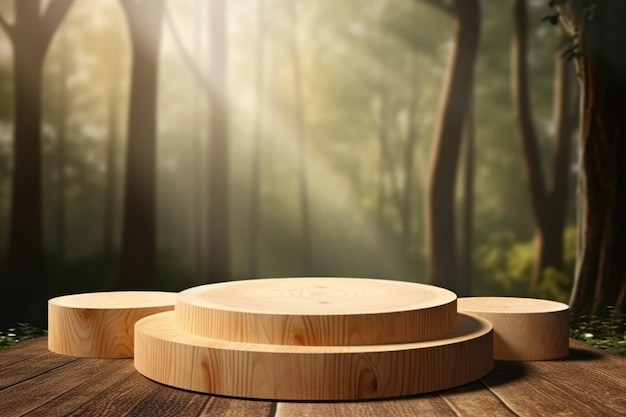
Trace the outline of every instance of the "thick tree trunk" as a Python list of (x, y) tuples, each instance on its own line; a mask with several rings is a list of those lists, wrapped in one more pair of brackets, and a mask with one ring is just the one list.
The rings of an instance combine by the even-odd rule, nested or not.
[(163, 0), (143, 0), (136, 2), (121, 0), (129, 25), (132, 47), (132, 65), (130, 87), (130, 100), (126, 163), (126, 176), (124, 197), (121, 272), (118, 287), (132, 289), (148, 289), (157, 287), (156, 267), (156, 129), (158, 65), (163, 7)]
[[(626, 5), (622, 2), (598, 2), (592, 19), (581, 19), (564, 22), (571, 27), (576, 27), (582, 43), (580, 65), (583, 92), (580, 176), (580, 240), (579, 256), (571, 304), (573, 310), (603, 314), (608, 306), (613, 306), (619, 311), (626, 312), (626, 215), (626, 122), (623, 111), (626, 106), (626, 48), (623, 40), (626, 36)], [(582, 12), (574, 10), (580, 17)]]
[(474, 79), (474, 65), (477, 53), (480, 28), (480, 5), (478, 0), (455, 0), (452, 5), (456, 25), (441, 107), (431, 165), (426, 206), (426, 217), (429, 270), (429, 280), (432, 284), (455, 290), (458, 282), (458, 265), (456, 231), (454, 209), (454, 196), (463, 127)]
[[(10, 322), (16, 321), (15, 314), (25, 314), (18, 320), (41, 321), (41, 306), (36, 306), (27, 301), (31, 296), (38, 303), (43, 303), (47, 290), (47, 282), (44, 265), (42, 243), (41, 180), (41, 72), (43, 52), (30, 50), (24, 45), (16, 46), (14, 53), (15, 101), (14, 146), (14, 162), (8, 256), (8, 266), (9, 272), (4, 283), (6, 293), (11, 295), (6, 302), (14, 303), (10, 310), (2, 314), (11, 317)], [(30, 307), (28, 312), (20, 311), (26, 305)]]
[(15, 3), (15, 23), (11, 26), (1, 14), (0, 25), (8, 35), (13, 47), (14, 79), (14, 105), (15, 113), (13, 138), (14, 142), (12, 188), (7, 272), (0, 281), (1, 293), (9, 294), (0, 305), (0, 326), (13, 325), (18, 320), (44, 326), (46, 314), (46, 300), (48, 289), (44, 264), (42, 243), (41, 156), (42, 72), (43, 61), (53, 34), (71, 6), (73, 0), (51, 0), (42, 15), (40, 0), (22, 0)]
[(560, 51), (555, 56), (555, 90), (554, 99), (555, 143), (553, 165), (553, 180), (551, 188), (547, 187), (541, 160), (537, 134), (532, 114), (532, 107), (530, 101), (527, 58), (528, 54), (528, 8), (526, 0), (513, 0), (514, 34), (512, 49), (513, 89), (514, 105), (519, 133), (520, 146), (523, 152), (526, 177), (529, 189), (532, 211), (535, 222), (535, 259), (531, 281), (531, 290), (536, 290), (541, 283), (544, 271), (548, 268), (563, 269), (563, 236), (566, 210), (572, 135), (575, 121), (571, 109), (572, 94), (571, 89), (572, 85), (571, 66), (561, 55)]
[(230, 277), (229, 187), (229, 147), (228, 118), (227, 63), (227, 0), (211, 0), (210, 21), (211, 38), (209, 47), (210, 51), (210, 69), (211, 85), (215, 88), (209, 116), (210, 123), (209, 130), (209, 177), (208, 192), (209, 210), (208, 229), (209, 233), (208, 248), (207, 282), (229, 281)]

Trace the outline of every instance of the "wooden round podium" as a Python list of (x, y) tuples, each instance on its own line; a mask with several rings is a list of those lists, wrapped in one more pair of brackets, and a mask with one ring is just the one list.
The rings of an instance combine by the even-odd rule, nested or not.
[(279, 278), (221, 283), (192, 288), (179, 293), (176, 302), (176, 323), (179, 328), (193, 334), (216, 339), (243, 342), (288, 345), (333, 346), (347, 346), (398, 343), (424, 340), (455, 330), (457, 319), (456, 295), (451, 291), (427, 285), (385, 280), (349, 278)]
[(460, 315), (456, 330), (437, 339), (423, 342), (356, 346), (306, 346), (242, 343), (196, 336), (176, 327), (175, 312), (165, 312), (141, 319), (136, 325), (134, 366), (140, 373), (158, 382), (179, 388), (220, 395), (261, 399), (318, 401), (323, 400), (357, 400), (405, 396), (450, 388), (474, 381), (487, 374), (493, 367), (492, 325), (482, 318)]
[(102, 292), (66, 295), (48, 300), (48, 348), (53, 352), (71, 356), (97, 358), (132, 358), (134, 349), (134, 325), (140, 318), (174, 309), (175, 293), (139, 291), (120, 291), (118, 292)]
[(181, 292), (177, 297), (175, 311), (150, 316), (137, 322), (135, 329), (135, 368), (150, 379), (175, 387), (214, 394), (242, 397), (284, 400), (351, 400), (394, 397), (440, 390), (471, 382), (487, 374), (493, 366), (492, 325), (484, 319), (456, 314), (456, 294), (444, 289), (415, 283), (353, 278), (282, 278), (241, 281), (201, 286)]
[(539, 299), (508, 297), (468, 297), (458, 299), (459, 311), (488, 319), (494, 326), (494, 359), (522, 361), (559, 359), (568, 355), (569, 351), (569, 307), (565, 304), (553, 301)]

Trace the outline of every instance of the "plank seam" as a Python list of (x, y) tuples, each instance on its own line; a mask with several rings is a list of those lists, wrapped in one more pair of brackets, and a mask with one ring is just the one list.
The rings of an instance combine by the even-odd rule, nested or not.
[(276, 417), (277, 410), (278, 406), (278, 403), (274, 401), (275, 402), (271, 402), (267, 417)]
[[(45, 405), (66, 394), (86, 384), (104, 374), (109, 372), (113, 369), (118, 368), (123, 365), (119, 362), (114, 364), (110, 367), (105, 369), (79, 384), (78, 384), (63, 392), (59, 393), (45, 402), (41, 404), (34, 408), (30, 409), (21, 416), (23, 416), (45, 406)], [(117, 381), (113, 381), (97, 393), (99, 394), (111, 388), (112, 386), (129, 377), (129, 375)], [(86, 403), (92, 400), (92, 398), (84, 400), (86, 401), (79, 404), (72, 410), (67, 413), (70, 414), (74, 412), (81, 407)]]
[(458, 411), (448, 399), (443, 395), (441, 394), (437, 394), (455, 414), (456, 416), (460, 416), (459, 412)]
[(46, 354), (50, 353), (50, 352), (46, 350), (36, 355), (27, 357), (10, 362), (0, 365), (0, 370), (3, 368), (13, 365), (17, 364), (24, 361), (33, 359)]
[(69, 361), (53, 367), (51, 368), (46, 369), (39, 373), (31, 376), (27, 378), (14, 383), (5, 387), (1, 388), (0, 387), (0, 392), (12, 387), (17, 386), (30, 380), (33, 379), (37, 378), (47, 373), (62, 367), (64, 367), (78, 360), (78, 358), (76, 358), (69, 360)]
[(495, 396), (500, 403), (507, 409), (516, 416), (521, 417), (516, 411), (509, 406), (506, 401), (495, 392), (481, 379), (479, 381), (491, 394)]

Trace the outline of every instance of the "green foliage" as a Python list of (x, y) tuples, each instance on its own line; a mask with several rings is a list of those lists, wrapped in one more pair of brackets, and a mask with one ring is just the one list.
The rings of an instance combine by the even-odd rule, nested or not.
[(509, 296), (529, 296), (529, 282), (532, 270), (534, 255), (534, 245), (532, 241), (527, 243), (509, 243), (509, 245), (484, 245), (477, 250), (476, 261), (478, 280), (475, 291), (479, 294), (505, 294)]
[(0, 331), (0, 348), (11, 346), (22, 341), (28, 340), (47, 335), (47, 331), (30, 325), (27, 323), (18, 323), (15, 328), (11, 328), (6, 331)]
[(626, 314), (620, 313), (611, 308), (605, 317), (601, 317), (590, 315), (579, 315), (573, 314), (570, 320), (570, 337), (577, 339), (582, 340), (592, 345), (606, 350), (619, 355), (626, 356)]
[(517, 244), (510, 236), (503, 236), (499, 242), (483, 246), (478, 249), (475, 262), (477, 267), (478, 277), (475, 293), (480, 294), (505, 294), (509, 296), (532, 296), (564, 302), (568, 301), (572, 283), (576, 257), (576, 228), (573, 226), (566, 229), (564, 239), (564, 270), (549, 268), (544, 271), (542, 281), (535, 295), (531, 294), (529, 284), (532, 273), (535, 256), (535, 244), (534, 240)]

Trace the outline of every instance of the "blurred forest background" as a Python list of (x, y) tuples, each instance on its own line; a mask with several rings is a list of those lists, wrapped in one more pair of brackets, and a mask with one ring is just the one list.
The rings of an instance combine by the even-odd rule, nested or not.
[(552, 12), (544, 0), (505, 2), (468, 0), (455, 11), (444, 2), (407, 0), (176, 0), (47, 0), (1, 0), (0, 63), (0, 244), (2, 303), (15, 315), (2, 320), (37, 321), (38, 300), (66, 293), (124, 288), (181, 289), (210, 282), (280, 276), (353, 276), (435, 283), (464, 294), (535, 296), (567, 301), (572, 283), (576, 241), (575, 217), (577, 86), (567, 54), (569, 44), (557, 27), (541, 20)]

